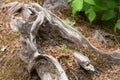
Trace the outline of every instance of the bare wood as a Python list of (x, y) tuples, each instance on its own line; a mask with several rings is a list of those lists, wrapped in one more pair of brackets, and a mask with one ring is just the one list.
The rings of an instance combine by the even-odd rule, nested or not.
[[(22, 45), (21, 52), (20, 56), (23, 61), (28, 64), (28, 70), (30, 73), (32, 69), (36, 69), (38, 72), (40, 78), (41, 76), (42, 80), (45, 80), (45, 76), (49, 76), (48, 80), (68, 80), (67, 76), (65, 72), (62, 68), (58, 61), (53, 57), (51, 56), (39, 54), (36, 44), (36, 36), (39, 29), (44, 22), (49, 22), (49, 27), (50, 26), (51, 26), (56, 29), (60, 32), (62, 37), (67, 39), (73, 42), (78, 46), (79, 46), (92, 49), (96, 52), (100, 54), (101, 55), (106, 55), (114, 60), (118, 60), (119, 61), (116, 61), (120, 63), (120, 49), (113, 51), (109, 53), (101, 50), (92, 45), (81, 33), (72, 27), (66, 24), (57, 16), (48, 10), (35, 3), (28, 4), (18, 3), (14, 6), (14, 7), (10, 5), (11, 7), (10, 9), (11, 13), (17, 13), (15, 12), (19, 10), (17, 9), (21, 9), (21, 13), (26, 16), (25, 12), (29, 12), (27, 14), (28, 16), (27, 21), (23, 20), (20, 24), (20, 19), (17, 19), (16, 22), (15, 26), (18, 28), (21, 33), (21, 39)], [(52, 77), (50, 72), (44, 74), (40, 72), (41, 68), (40, 70), (41, 66), (37, 66), (42, 58), (47, 59), (46, 63), (52, 62), (51, 63), (51, 65), (54, 65), (56, 69), (59, 74), (59, 76), (56, 74), (55, 74), (57, 78), (53, 79), (50, 79), (54, 77)], [(29, 20), (32, 16), (36, 16), (36, 19), (30, 22)], [(77, 59), (81, 60), (80, 57), (74, 57)], [(45, 23), (45, 25), (47, 25), (48, 23)], [(35, 64), (36, 66), (33, 65)], [(75, 55), (74, 53), (73, 55)], [(17, 24), (19, 25), (16, 25)]]

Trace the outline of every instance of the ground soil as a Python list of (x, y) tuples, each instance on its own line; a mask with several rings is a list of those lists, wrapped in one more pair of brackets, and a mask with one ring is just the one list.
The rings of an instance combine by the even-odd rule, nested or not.
[[(63, 40), (60, 38), (58, 39), (56, 38), (56, 43), (53, 44), (49, 43), (45, 43), (50, 45), (44, 47), (43, 52), (43, 53), (47, 53), (50, 55), (52, 55), (59, 60), (60, 64), (61, 63), (67, 74), (70, 78), (68, 79), (73, 80), (75, 80), (75, 76), (72, 75), (74, 74), (79, 77), (79, 80), (119, 80), (120, 78), (120, 66), (110, 62), (106, 60), (102, 60), (96, 53), (91, 50), (87, 49), (82, 49), (76, 48), (74, 44), (65, 40)], [(28, 76), (28, 74), (24, 63), (20, 60), (19, 56), (20, 52), (20, 43), (19, 36), (20, 36), (19, 32), (13, 32), (9, 26), (8, 24), (10, 21), (10, 15), (8, 15), (7, 9), (3, 9), (2, 10), (1, 5), (4, 2), (0, 1), (0, 49), (2, 49), (2, 47), (7, 46), (6, 50), (4, 51), (0, 51), (0, 80), (27, 80)], [(64, 15), (64, 14), (66, 10), (62, 10), (56, 14), (62, 13), (58, 16), (61, 17), (63, 19), (68, 18), (71, 20), (73, 20), (78, 18), (81, 19), (75, 22), (77, 23), (73, 26), (79, 31), (83, 33), (82, 34), (86, 36), (94, 46), (105, 51), (112, 51), (119, 47), (118, 46), (119, 44), (114, 40), (113, 40), (108, 44), (106, 45), (102, 44), (102, 42), (97, 41), (92, 38), (92, 34), (96, 31), (94, 30), (100, 30), (101, 32), (113, 34), (107, 30), (106, 31), (99, 28), (93, 28), (93, 26), (99, 26), (97, 25), (90, 25), (86, 20), (85, 22), (84, 17), (80, 16), (74, 17), (69, 14), (69, 18), (68, 15)], [(76, 64), (76, 62), (74, 58), (71, 54), (72, 54), (72, 50), (71, 49), (79, 50), (80, 51), (85, 55), (89, 57), (92, 63), (95, 67), (96, 68), (96, 72), (88, 72), (84, 70)], [(60, 49), (62, 44), (66, 44), (67, 46), (68, 47), (64, 50)], [(36, 80), (38, 79), (35, 74), (34, 76), (33, 74), (32, 80)], [(6, 2), (10, 2), (10, 0), (6, 0)], [(58, 40), (59, 43), (57, 43)], [(11, 0), (13, 1), (15, 0)], [(28, 2), (27, 0), (26, 2)], [(106, 32), (107, 31), (109, 32)]]

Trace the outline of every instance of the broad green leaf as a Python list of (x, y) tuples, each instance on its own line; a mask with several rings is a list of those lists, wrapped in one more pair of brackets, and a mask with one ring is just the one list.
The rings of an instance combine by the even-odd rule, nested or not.
[(120, 30), (120, 19), (118, 19), (115, 25), (114, 29), (115, 33), (117, 28), (118, 29)]
[(108, 2), (107, 0), (107, 7), (111, 9), (114, 9), (116, 7), (117, 3), (113, 0), (109, 0)]
[(102, 6), (100, 7), (106, 6), (106, 5), (103, 0), (94, 0), (94, 1), (97, 6)]
[(93, 11), (95, 9), (91, 6), (88, 10), (85, 11), (85, 14), (87, 14)]
[(102, 18), (102, 20), (109, 20), (115, 17), (115, 11), (113, 10), (108, 10), (104, 12)]
[(106, 4), (104, 0), (94, 0), (94, 1), (96, 5), (95, 4), (94, 9), (98, 11), (98, 13), (100, 9), (102, 11), (103, 10), (107, 10)]
[(85, 3), (84, 2), (83, 7), (81, 11), (85, 11), (89, 9), (91, 6), (90, 4)]
[(72, 3), (72, 14), (74, 14), (78, 11), (82, 11), (81, 10), (83, 7), (83, 0), (74, 0)]
[(95, 4), (94, 0), (83, 0), (87, 3), (92, 5), (96, 5)]
[(88, 15), (88, 20), (89, 18), (90, 23), (95, 19), (96, 15), (96, 14), (93, 7), (92, 7), (86, 11), (85, 14)]
[(95, 11), (93, 11), (89, 13), (88, 18), (90, 22), (90, 23), (95, 19), (96, 15)]

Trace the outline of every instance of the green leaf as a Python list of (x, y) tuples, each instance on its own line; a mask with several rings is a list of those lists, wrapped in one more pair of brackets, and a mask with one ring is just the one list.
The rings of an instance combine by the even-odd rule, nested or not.
[(96, 15), (95, 11), (91, 11), (93, 12), (90, 12), (88, 18), (90, 22), (90, 23), (95, 19)]
[(92, 8), (91, 6), (89, 9), (85, 11), (85, 14), (87, 14), (94, 10), (93, 6)]
[(83, 7), (81, 11), (85, 11), (89, 9), (91, 6), (90, 4), (85, 3), (84, 2)]
[(120, 30), (120, 19), (118, 19), (115, 25), (114, 29), (115, 33), (117, 28), (118, 29)]
[(96, 5), (95, 4), (94, 0), (83, 0), (87, 3), (92, 5)]
[(94, 0), (95, 4), (96, 4), (94, 8), (96, 10), (99, 12), (100, 9), (100, 11), (107, 10), (106, 4), (104, 0)]
[(115, 11), (113, 10), (108, 10), (104, 12), (102, 18), (102, 20), (106, 20), (106, 21), (111, 19), (115, 17)]
[(111, 9), (114, 9), (116, 7), (117, 3), (113, 0), (109, 0), (108, 2), (107, 0), (107, 7)]
[(60, 45), (62, 50), (66, 50), (67, 49), (67, 45), (65, 44), (61, 44), (63, 45)]
[(88, 15), (88, 20), (89, 18), (90, 23), (95, 19), (96, 15), (96, 14), (93, 7), (92, 7), (86, 11), (85, 14)]
[(83, 7), (83, 0), (74, 0), (72, 3), (72, 14), (74, 14), (78, 11), (82, 11), (81, 10)]

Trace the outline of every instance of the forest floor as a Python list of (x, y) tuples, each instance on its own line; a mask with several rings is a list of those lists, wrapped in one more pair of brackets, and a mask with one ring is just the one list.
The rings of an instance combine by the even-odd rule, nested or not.
[[(20, 50), (21, 44), (20, 46), (20, 41), (19, 36), (20, 38), (20, 34), (21, 33), (12, 31), (8, 23), (10, 22), (11, 15), (8, 15), (7, 9), (2, 9), (1, 7), (4, 1), (0, 1), (0, 80), (27, 80), (28, 76), (27, 69), (26, 71), (25, 64), (19, 59)], [(112, 51), (118, 48), (119, 47), (119, 43), (113, 37), (109, 37), (110, 40), (106, 43), (108, 44), (103, 44), (103, 43), (93, 39), (92, 36), (93, 33), (97, 30), (103, 34), (105, 37), (107, 34), (107, 39), (109, 34), (112, 35), (114, 35), (114, 32), (110, 29), (104, 27), (111, 25), (101, 25), (101, 23), (96, 22), (91, 25), (86, 19), (82, 16), (77, 15), (76, 17), (71, 15), (69, 11), (68, 10), (68, 14), (66, 16), (65, 14), (67, 10), (63, 10), (59, 11), (59, 17), (61, 17), (67, 24), (67, 20), (73, 21), (68, 23), (69, 24), (70, 24), (75, 21), (75, 23), (73, 27), (77, 29), (79, 31), (88, 39), (89, 39), (92, 44), (98, 48), (107, 52)], [(81, 70), (80, 74), (81, 72), (80, 76), (85, 76), (89, 78), (82, 79), (84, 78), (80, 77), (80, 80), (120, 80), (120, 66), (110, 62), (101, 60), (101, 58), (98, 58), (98, 54), (97, 56), (96, 53), (91, 50), (87, 49), (83, 50), (79, 49), (81, 51), (87, 56), (89, 57), (96, 69), (97, 70), (98, 68), (98, 71), (94, 73), (84, 71), (82, 68), (78, 68)], [(74, 61), (72, 61), (72, 57), (73, 58), (70, 54), (72, 53), (70, 49), (72, 48), (76, 49), (74, 47), (67, 43), (63, 41), (61, 41), (60, 45), (52, 46), (52, 45), (46, 48), (45, 52), (46, 52), (56, 57), (62, 55), (69, 56), (69, 58), (67, 58), (67, 62), (68, 64), (67, 69), (65, 65), (67, 65), (66, 64), (62, 64), (66, 70), (66, 71), (68, 75), (71, 68), (73, 71), (76, 70), (74, 65)], [(68, 47), (64, 49), (66, 50), (62, 50), (61, 44), (62, 45), (64, 44)], [(33, 76), (32, 80), (37, 80), (37, 76)], [(8, 2), (11, 0), (7, 0), (5, 0)], [(13, 1), (15, 0), (12, 0)], [(26, 1), (27, 3), (27, 0)], [(5, 50), (2, 50), (3, 49)]]

